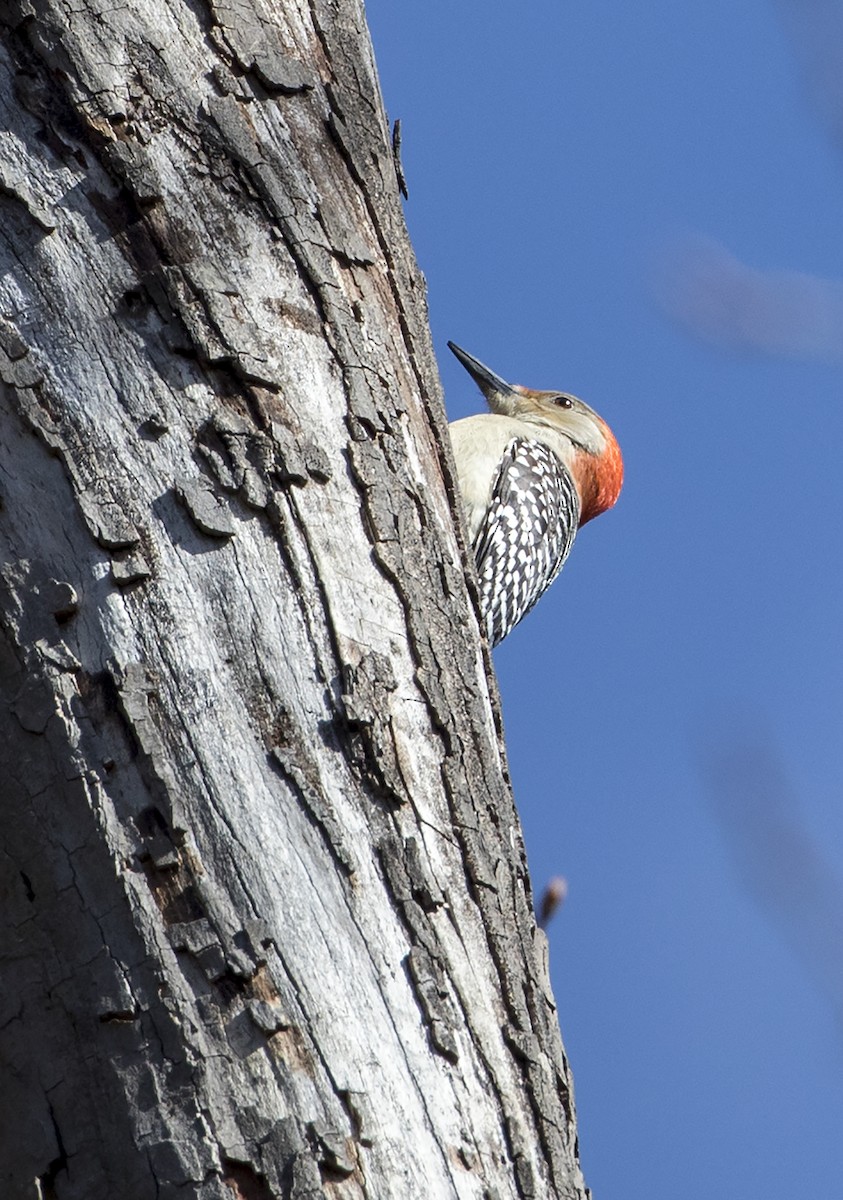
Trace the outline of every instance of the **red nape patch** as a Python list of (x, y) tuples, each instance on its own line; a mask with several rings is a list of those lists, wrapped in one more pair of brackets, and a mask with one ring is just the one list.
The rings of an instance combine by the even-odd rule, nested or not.
[(580, 452), (575, 461), (574, 476), (581, 500), (580, 526), (614, 506), (620, 493), (623, 481), (623, 463), (620, 447), (610, 429), (603, 423), (606, 445), (602, 454), (598, 456)]

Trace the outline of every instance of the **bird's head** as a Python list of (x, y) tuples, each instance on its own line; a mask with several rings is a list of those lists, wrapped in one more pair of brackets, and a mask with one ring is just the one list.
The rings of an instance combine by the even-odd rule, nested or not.
[(565, 462), (579, 491), (581, 505), (580, 525), (614, 506), (623, 481), (623, 463), (620, 448), (610, 428), (599, 415), (579, 398), (566, 392), (533, 390), (519, 385), (510, 384), (451, 341), (449, 347), (478, 385), (493, 413), (514, 418), (540, 430), (548, 430), (563, 437), (566, 447)]

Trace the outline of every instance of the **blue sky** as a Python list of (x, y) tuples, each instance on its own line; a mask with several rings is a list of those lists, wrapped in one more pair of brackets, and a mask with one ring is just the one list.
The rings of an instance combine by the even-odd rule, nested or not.
[(576, 391), (610, 421), (625, 452), (627, 481), (617, 509), (586, 527), (554, 589), (496, 653), (513, 778), (537, 892), (555, 874), (567, 878), (570, 896), (549, 929), (555, 992), (575, 1074), (584, 1170), (597, 1200), (707, 1200), (720, 1194), (756, 1200), (843, 1196), (843, 539), (840, 490), (843, 431), (843, 5), (825, 0), (652, 0), (644, 7), (614, 0), (517, 4), (369, 1), (367, 8), (389, 116), (402, 118), (408, 225), (429, 289), (431, 320), (451, 419), (482, 409), (482, 398), (445, 346), (450, 337), (513, 382)]

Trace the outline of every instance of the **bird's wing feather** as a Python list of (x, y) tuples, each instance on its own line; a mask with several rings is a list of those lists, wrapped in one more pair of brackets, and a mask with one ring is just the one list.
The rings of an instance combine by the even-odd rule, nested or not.
[(481, 608), (490, 644), (497, 645), (530, 610), (559, 572), (573, 544), (579, 522), (580, 502), (573, 480), (561, 460), (542, 442), (518, 437), (506, 447), (487, 511), (475, 537), (474, 550), (480, 584)]

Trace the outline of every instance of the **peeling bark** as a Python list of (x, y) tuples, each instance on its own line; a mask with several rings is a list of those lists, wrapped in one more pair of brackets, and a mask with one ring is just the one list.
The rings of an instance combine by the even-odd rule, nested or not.
[(394, 162), (361, 7), (353, 0), (267, 5), (141, 0), (127, 7), (0, 0), (0, 897), (0, 1186), (8, 1200), (363, 1198), (582, 1198), (571, 1089), (504, 761), (499, 720), (463, 571), (438, 383), (427, 327), (423, 282), (406, 239)]

